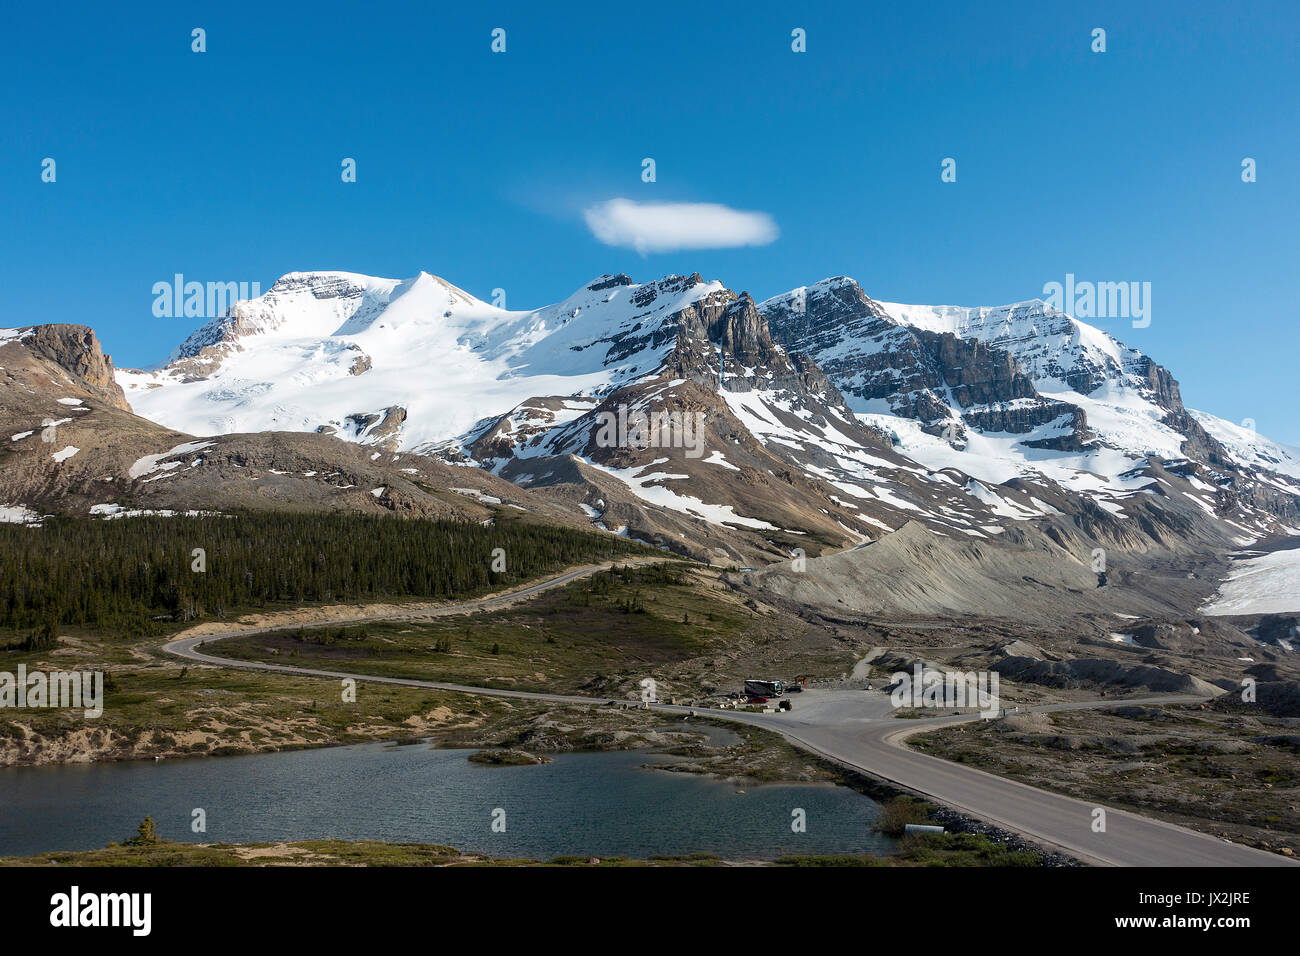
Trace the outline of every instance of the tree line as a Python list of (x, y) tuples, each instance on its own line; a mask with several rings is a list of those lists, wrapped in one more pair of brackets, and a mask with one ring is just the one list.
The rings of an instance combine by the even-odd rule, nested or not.
[(252, 512), (226, 516), (144, 517), (105, 520), (77, 517), (46, 517), (39, 528), (0, 524), (0, 630), (26, 643), (46, 641), (55, 627), (78, 627), (137, 636), (160, 633), (170, 624), (223, 616), (273, 605), (384, 600), (398, 598), (449, 599), (511, 585), (569, 565), (648, 551), (636, 542), (579, 530), (519, 521), (499, 521), (490, 527), (473, 523), (337, 513), (303, 514)]

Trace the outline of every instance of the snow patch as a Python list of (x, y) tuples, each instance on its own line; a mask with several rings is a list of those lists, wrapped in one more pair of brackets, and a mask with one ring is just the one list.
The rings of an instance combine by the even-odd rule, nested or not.
[(1216, 595), (1201, 611), (1208, 615), (1220, 615), (1282, 613), (1300, 612), (1300, 549), (1278, 551), (1237, 561)]
[(164, 453), (146, 456), (139, 459), (132, 465), (128, 472), (129, 477), (135, 479), (151, 474), (161, 467), (172, 468), (176, 467), (179, 463), (174, 463), (164, 466), (160, 466), (160, 462), (167, 458), (199, 450), (217, 444), (210, 441), (193, 441), (178, 445)]

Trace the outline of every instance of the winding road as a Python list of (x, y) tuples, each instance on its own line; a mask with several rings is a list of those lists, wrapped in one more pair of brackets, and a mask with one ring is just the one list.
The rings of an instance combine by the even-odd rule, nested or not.
[[(750, 724), (778, 733), (793, 744), (847, 768), (901, 786), (968, 815), (1021, 834), (1038, 843), (1096, 865), (1145, 866), (1293, 866), (1297, 863), (1285, 857), (1232, 843), (1167, 822), (1116, 809), (1105, 808), (1105, 830), (1094, 831), (1095, 804), (1040, 789), (905, 748), (903, 741), (909, 736), (954, 723), (978, 719), (978, 715), (896, 720), (887, 695), (862, 691), (810, 689), (793, 698), (794, 710), (771, 715), (709, 709), (697, 712), (710, 718)], [(174, 639), (163, 646), (164, 652), (205, 665), (426, 688), (483, 696), (518, 698), (563, 704), (594, 706), (626, 705), (628, 701), (489, 688), (434, 681), (368, 675), (271, 663), (232, 660), (204, 653), (200, 647), (222, 639), (301, 627), (296, 622), (277, 626), (229, 627)], [(509, 592), (455, 604), (421, 605), (376, 616), (329, 619), (330, 625), (423, 619), (500, 609), (610, 567), (661, 560), (644, 558), (579, 568)], [(1028, 708), (1029, 713), (1203, 701), (1202, 697), (1166, 696), (1067, 703)], [(688, 707), (653, 703), (652, 710), (688, 716), (694, 711)]]

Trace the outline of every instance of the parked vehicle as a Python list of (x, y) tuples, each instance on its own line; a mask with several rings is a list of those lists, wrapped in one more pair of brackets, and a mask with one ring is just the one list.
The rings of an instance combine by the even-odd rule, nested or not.
[(779, 680), (761, 680), (747, 679), (744, 683), (744, 693), (752, 699), (759, 698), (769, 698), (782, 696), (784, 692), (783, 682)]

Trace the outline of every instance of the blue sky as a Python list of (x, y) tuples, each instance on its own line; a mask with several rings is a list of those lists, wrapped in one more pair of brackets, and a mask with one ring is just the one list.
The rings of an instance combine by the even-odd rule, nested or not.
[[(94, 325), (120, 367), (160, 361), (200, 320), (153, 317), (151, 286), (181, 272), (190, 280), (272, 282), (287, 271), (336, 269), (398, 277), (429, 270), (485, 299), (502, 287), (512, 309), (558, 301), (596, 274), (623, 271), (640, 280), (695, 271), (761, 298), (838, 273), (856, 277), (871, 296), (889, 301), (991, 305), (1041, 296), (1047, 281), (1150, 281), (1152, 324), (1135, 330), (1127, 318), (1094, 322), (1173, 370), (1187, 403), (1300, 445), (1300, 415), (1294, 398), (1300, 205), (1300, 6), (1294, 3), (973, 3), (333, 4), (313, 4), (223, 3), (59, 6), (8, 3), (0, 14), (0, 274), (6, 282), (4, 326), (64, 321)], [(599, 242), (582, 212), (614, 197), (640, 202), (715, 203), (768, 215), (780, 233), (763, 246), (640, 252)], [(957, 159), (957, 183), (939, 181), (944, 157)], [(207, 53), (191, 53), (192, 28), (207, 30)], [(356, 158), (357, 182), (340, 181), (342, 158)], [(1242, 158), (1256, 159), (1258, 182), (1241, 182)], [(490, 52), (494, 27), (506, 29), (506, 54)], [(793, 28), (807, 30), (807, 53), (791, 52)], [(57, 182), (40, 181), (44, 157), (57, 160)], [(642, 183), (642, 158), (655, 158), (657, 182)], [(1106, 29), (1107, 52), (1090, 51), (1095, 27)]]

